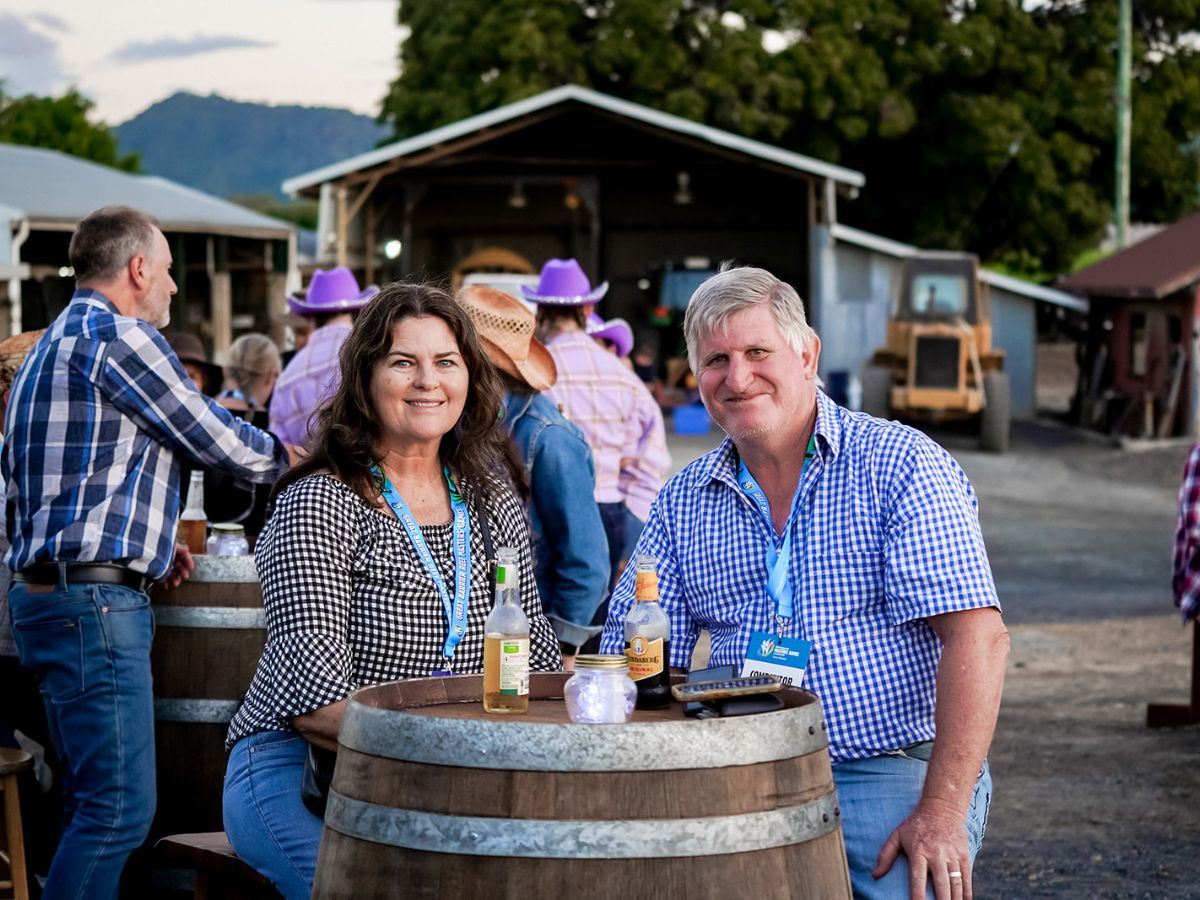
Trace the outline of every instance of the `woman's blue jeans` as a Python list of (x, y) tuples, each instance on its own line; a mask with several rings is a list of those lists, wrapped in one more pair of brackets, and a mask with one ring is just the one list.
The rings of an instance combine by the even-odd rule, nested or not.
[(253, 734), (238, 741), (231, 750), (225, 778), (223, 801), (224, 826), (230, 843), (239, 857), (269, 879), (287, 900), (307, 900), (311, 894), (323, 823), (303, 805), (299, 788), (308, 745), (302, 737), (288, 732), (272, 731)]
[[(842, 762), (832, 768), (842, 814), (843, 831), (855, 900), (909, 900), (909, 866), (902, 851), (886, 876), (876, 881), (871, 874), (879, 854), (892, 831), (912, 812), (920, 798), (928, 765), (925, 760), (900, 753)], [(993, 786), (986, 761), (976, 784), (966, 823), (969, 849), (972, 864), (982, 844)], [(934, 897), (931, 887), (927, 888), (927, 897)]]
[(36, 674), (45, 703), (52, 740), (63, 761), (64, 829), (43, 890), (45, 898), (81, 898), (105, 900), (117, 897), (121, 874), (130, 853), (146, 840), (156, 806), (153, 702), (150, 661), (153, 621), (148, 595), (122, 585), (62, 582), (47, 591), (17, 581), (8, 594), (15, 638), (22, 664)]

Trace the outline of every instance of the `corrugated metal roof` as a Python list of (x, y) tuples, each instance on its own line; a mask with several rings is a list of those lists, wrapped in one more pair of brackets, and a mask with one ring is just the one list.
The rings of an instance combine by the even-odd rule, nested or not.
[(512, 103), (310, 172), (283, 181), (283, 192), (293, 194), (359, 171), (537, 112), (558, 104), (574, 101), (670, 131), (698, 138), (709, 143), (810, 174), (834, 180), (852, 187), (861, 187), (866, 183), (863, 173), (780, 148), (575, 85), (564, 85), (523, 100)]
[(105, 205), (120, 203), (142, 210), (156, 217), (166, 230), (285, 238), (293, 229), (289, 224), (259, 214), (224, 200), (159, 177), (133, 175), (55, 151), (16, 145), (0, 143), (0, 204), (18, 208), (34, 227), (71, 227), (89, 213)]
[[(1088, 312), (1089, 302), (1077, 296), (1020, 279), (980, 268), (980, 278), (988, 284), (1004, 291), (1081, 312)], [(920, 253), (920, 248), (837, 223), (831, 229), (832, 236), (838, 240), (898, 258), (905, 258)]]
[(1200, 281), (1200, 213), (1195, 213), (1162, 230), (1150, 237), (1059, 281), (1056, 285), (1065, 290), (1088, 295), (1122, 298), (1160, 299), (1176, 291)]

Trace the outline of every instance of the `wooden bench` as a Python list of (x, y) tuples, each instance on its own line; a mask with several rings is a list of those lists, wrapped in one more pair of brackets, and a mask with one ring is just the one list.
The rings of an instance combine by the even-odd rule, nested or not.
[(196, 900), (277, 900), (280, 896), (268, 879), (236, 856), (224, 832), (203, 833), (170, 835), (159, 840), (155, 845), (155, 850), (167, 859), (184, 867), (195, 869), (197, 874), (193, 896)]

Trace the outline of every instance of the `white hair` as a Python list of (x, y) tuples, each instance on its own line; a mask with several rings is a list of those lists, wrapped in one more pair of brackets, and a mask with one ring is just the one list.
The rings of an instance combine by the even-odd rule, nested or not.
[(698, 350), (700, 338), (714, 331), (724, 329), (732, 315), (766, 302), (784, 339), (799, 354), (811, 345), (817, 336), (807, 321), (803, 302), (794, 288), (764, 269), (751, 267), (734, 267), (726, 261), (717, 274), (703, 282), (692, 295), (685, 314), (683, 326), (687, 347), (689, 365), (694, 373), (698, 373)]

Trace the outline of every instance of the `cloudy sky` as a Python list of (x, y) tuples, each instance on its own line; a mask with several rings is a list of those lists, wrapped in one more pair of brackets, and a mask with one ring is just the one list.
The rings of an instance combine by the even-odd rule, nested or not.
[(397, 0), (78, 0), (0, 0), (0, 75), (8, 94), (58, 94), (73, 85), (95, 102), (94, 117), (111, 125), (121, 124), (155, 102), (181, 90), (203, 95), (214, 93), (244, 101), (343, 107), (374, 116), (389, 82), (396, 74), (396, 53), (402, 35), (396, 23)]

